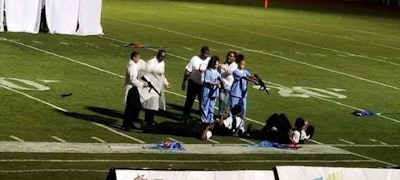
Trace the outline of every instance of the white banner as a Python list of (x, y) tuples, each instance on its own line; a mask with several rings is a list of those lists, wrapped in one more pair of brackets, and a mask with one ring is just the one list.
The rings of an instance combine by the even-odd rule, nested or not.
[(338, 168), (330, 167), (315, 167), (293, 166), (280, 166), (276, 167), (279, 179), (280, 180), (294, 180), (292, 179), (301, 180), (400, 180), (400, 169), (384, 169), (362, 168), (346, 168), (336, 167)]
[(256, 171), (172, 171), (140, 170), (135, 170), (123, 169), (119, 170), (115, 170), (116, 176), (116, 180), (128, 180), (139, 179), (156, 180), (154, 179), (161, 180), (275, 180), (274, 175), (272, 170)]
[[(22, 32), (37, 33), (39, 32), (40, 18), (42, 6), (42, 0), (5, 0), (6, 19), (7, 27), (7, 31), (14, 32)], [(3, 13), (3, 11), (0, 12)]]
[(76, 32), (78, 24), (79, 2), (79, 0), (46, 0), (45, 7), (46, 5), (46, 16), (47, 24), (49, 29), (49, 33), (68, 34), (74, 35)]
[(102, 4), (102, 0), (80, 0), (79, 11), (79, 19), (78, 17), (79, 23), (79, 28), (77, 32), (78, 35), (102, 35), (103, 31), (101, 25), (101, 18)]

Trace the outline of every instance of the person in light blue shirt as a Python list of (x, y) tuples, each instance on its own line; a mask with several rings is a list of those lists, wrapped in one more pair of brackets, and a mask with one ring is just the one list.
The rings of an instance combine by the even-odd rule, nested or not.
[(244, 57), (242, 54), (238, 54), (240, 55), (237, 55), (237, 59), (238, 69), (234, 70), (233, 72), (233, 76), (234, 80), (231, 87), (230, 92), (230, 106), (231, 110), (234, 106), (238, 105), (242, 108), (241, 111), (241, 117), (243, 121), (242, 126), (240, 129), (244, 129), (246, 111), (247, 103), (247, 99), (248, 81), (250, 81), (256, 84), (258, 84), (257, 79), (251, 75), (249, 71), (245, 69), (245, 62)]
[(214, 110), (216, 102), (216, 100), (219, 94), (219, 92), (221, 76), (217, 69), (219, 66), (219, 58), (216, 56), (212, 56), (207, 66), (207, 68), (204, 75), (204, 79), (202, 89), (201, 110), (201, 119), (203, 123), (214, 123)]

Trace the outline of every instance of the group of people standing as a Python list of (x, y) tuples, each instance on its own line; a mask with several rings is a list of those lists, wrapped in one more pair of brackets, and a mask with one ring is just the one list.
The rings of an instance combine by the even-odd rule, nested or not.
[(136, 51), (131, 53), (129, 62), (126, 69), (125, 78), (125, 109), (123, 122), (121, 129), (125, 131), (130, 131), (130, 129), (135, 127), (133, 123), (138, 121), (141, 108), (145, 109), (145, 124), (155, 124), (154, 118), (156, 113), (159, 109), (165, 110), (166, 107), (164, 91), (164, 87), (170, 88), (170, 84), (165, 76), (165, 66), (166, 50), (159, 50), (154, 58), (151, 59), (146, 62), (140, 58), (140, 54)]
[[(210, 50), (207, 46), (203, 46), (200, 51), (200, 54), (192, 57), (186, 66), (182, 81), (181, 89), (187, 93), (182, 115), (183, 122), (179, 123), (167, 122), (156, 124), (154, 120), (154, 116), (157, 110), (161, 109), (165, 110), (165, 101), (164, 88), (170, 88), (170, 84), (164, 74), (166, 53), (164, 50), (159, 50), (154, 58), (150, 59), (147, 63), (141, 60), (138, 52), (133, 52), (126, 71), (125, 86), (126, 94), (125, 99), (126, 103), (124, 119), (121, 129), (127, 131), (134, 127), (133, 122), (138, 121), (139, 113), (142, 107), (145, 111), (145, 120), (141, 127), (144, 132), (161, 133), (161, 134), (169, 132), (174, 134), (181, 135), (195, 136), (201, 139), (211, 138), (212, 134), (227, 135), (232, 135), (238, 131), (240, 136), (249, 137), (257, 137), (260, 133), (256, 131), (252, 131), (246, 132), (245, 125), (247, 107), (248, 81), (259, 84), (260, 80), (249, 72), (246, 68), (246, 62), (243, 54), (238, 54), (232, 50), (228, 52), (223, 63), (220, 63), (220, 58), (217, 56), (210, 56)], [(197, 96), (199, 103), (199, 109), (202, 121), (201, 125), (189, 125), (191, 110)], [(217, 99), (219, 102), (219, 111), (215, 119), (214, 109), (216, 109)]]
[[(209, 57), (210, 51), (208, 47), (205, 46), (201, 48), (201, 55), (193, 56), (185, 68), (185, 72), (183, 76), (182, 86), (182, 90), (185, 90), (187, 85), (187, 94), (183, 114), (184, 121), (190, 120), (190, 114), (196, 95), (199, 100), (199, 109), (201, 113), (201, 119), (203, 123), (213, 124), (215, 122), (214, 115), (214, 111), (216, 104), (216, 102), (219, 98), (219, 120), (223, 120), (221, 117), (224, 110), (231, 109), (235, 106), (241, 107), (240, 116), (242, 120), (239, 126), (241, 131), (244, 132), (246, 110), (247, 88), (248, 80), (258, 85), (258, 80), (245, 69), (246, 64), (245, 63), (244, 55), (231, 51), (228, 52), (224, 63), (220, 63), (220, 60), (218, 56)], [(232, 115), (231, 111), (229, 114)]]

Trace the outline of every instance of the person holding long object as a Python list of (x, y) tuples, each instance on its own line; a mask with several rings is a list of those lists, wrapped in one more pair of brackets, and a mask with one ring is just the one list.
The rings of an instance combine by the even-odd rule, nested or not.
[(140, 54), (137, 52), (131, 52), (130, 59), (126, 69), (125, 78), (125, 109), (122, 127), (120, 128), (124, 131), (130, 131), (130, 128), (133, 128), (134, 126), (133, 122), (138, 121), (141, 106), (139, 93), (138, 88), (148, 87), (148, 84), (139, 80), (138, 75), (142, 73), (145, 69), (145, 62), (140, 58)]
[(207, 66), (207, 71), (206, 69), (202, 88), (201, 109), (201, 119), (203, 123), (211, 124), (214, 123), (214, 110), (216, 102), (219, 92), (220, 84), (219, 80), (221, 76), (217, 69), (219, 65), (219, 58), (216, 56), (212, 56)]
[(170, 84), (165, 76), (165, 66), (166, 50), (159, 50), (154, 58), (150, 59), (146, 64), (146, 71), (145, 75), (146, 79), (153, 87), (151, 87), (150, 91), (154, 90), (158, 95), (150, 98), (142, 102), (142, 106), (145, 111), (145, 121), (146, 125), (154, 125), (155, 123), (154, 118), (156, 113), (159, 109), (164, 110), (166, 109), (165, 95), (164, 90), (164, 85), (166, 88), (170, 88)]
[[(248, 81), (250, 81), (256, 84), (258, 84), (258, 83), (257, 79), (252, 76), (249, 71), (245, 69), (246, 65), (244, 58), (244, 55), (240, 54), (237, 57), (238, 69), (234, 70), (233, 73), (234, 80), (231, 87), (230, 96), (230, 106), (231, 110), (234, 106), (238, 105), (242, 108), (241, 111), (241, 117), (243, 121), (241, 125), (240, 129), (244, 129), (245, 120), (247, 105), (247, 90)], [(244, 132), (239, 132), (242, 133)]]

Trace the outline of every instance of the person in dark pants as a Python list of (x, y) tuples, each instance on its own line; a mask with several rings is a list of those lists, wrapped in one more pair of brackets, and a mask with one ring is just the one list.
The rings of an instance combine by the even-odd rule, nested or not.
[(186, 99), (183, 111), (183, 118), (185, 122), (186, 124), (189, 117), (190, 119), (190, 115), (195, 98), (198, 97), (199, 103), (200, 113), (201, 111), (201, 104), (200, 106), (201, 99), (201, 95), (202, 85), (204, 73), (207, 67), (207, 65), (210, 59), (209, 54), (210, 49), (206, 46), (201, 47), (201, 51), (200, 55), (194, 56), (192, 57), (190, 61), (185, 68), (185, 72), (183, 76), (182, 86), (182, 90), (185, 91), (186, 87), (186, 81), (188, 81)]
[(141, 106), (139, 93), (137, 88), (148, 87), (148, 84), (139, 80), (138, 78), (138, 74), (145, 70), (145, 62), (140, 59), (140, 54), (137, 52), (132, 52), (130, 58), (129, 63), (127, 66), (125, 76), (125, 105), (126, 103), (123, 122), (121, 129), (124, 131), (130, 131), (130, 128), (134, 126), (133, 122), (138, 121)]

